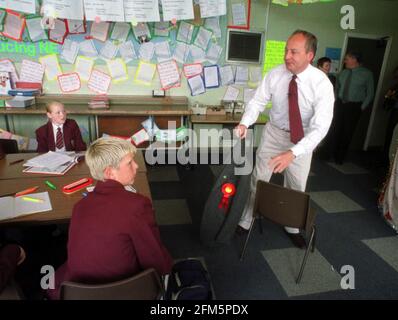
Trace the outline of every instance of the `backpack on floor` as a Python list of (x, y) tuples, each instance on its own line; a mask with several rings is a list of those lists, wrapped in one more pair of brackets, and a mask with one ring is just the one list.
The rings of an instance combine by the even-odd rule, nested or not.
[(166, 290), (165, 300), (212, 300), (212, 295), (209, 276), (207, 272), (200, 261), (196, 259), (188, 259), (177, 262), (173, 266), (169, 278)]

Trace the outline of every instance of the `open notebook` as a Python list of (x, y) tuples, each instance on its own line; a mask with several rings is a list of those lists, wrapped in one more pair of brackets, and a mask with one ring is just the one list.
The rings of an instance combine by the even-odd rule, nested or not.
[(26, 197), (43, 200), (43, 202), (35, 202), (24, 200), (24, 196), (16, 197), (4, 197), (0, 198), (0, 220), (10, 219), (13, 218), (29, 214), (48, 211), (52, 210), (52, 207), (48, 192), (41, 192), (27, 195)]

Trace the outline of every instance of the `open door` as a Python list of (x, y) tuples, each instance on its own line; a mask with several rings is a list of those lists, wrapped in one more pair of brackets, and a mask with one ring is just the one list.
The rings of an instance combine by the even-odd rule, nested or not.
[(374, 120), (379, 106), (378, 102), (380, 97), (381, 88), (388, 57), (391, 45), (391, 37), (387, 36), (367, 35), (351, 33), (347, 33), (345, 36), (341, 59), (340, 72), (344, 66), (343, 60), (346, 53), (351, 50), (358, 51), (363, 55), (363, 65), (373, 72), (374, 80), (375, 93), (372, 106), (362, 113), (361, 117), (351, 143), (350, 149), (361, 150), (367, 150), (369, 145), (370, 138), (372, 134)]

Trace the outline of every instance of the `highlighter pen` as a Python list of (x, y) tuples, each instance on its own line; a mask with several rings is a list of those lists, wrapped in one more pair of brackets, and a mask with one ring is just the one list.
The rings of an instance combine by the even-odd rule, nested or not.
[(22, 196), (27, 194), (32, 193), (38, 189), (40, 187), (36, 186), (31, 188), (30, 188), (16, 193), (15, 196), (16, 197)]
[(42, 199), (35, 198), (29, 197), (27, 197), (23, 196), (22, 198), (23, 200), (37, 203), (42, 203), (45, 201)]
[(49, 180), (45, 181), (45, 184), (49, 187), (54, 190), (56, 190), (56, 186), (49, 181), (47, 181)]

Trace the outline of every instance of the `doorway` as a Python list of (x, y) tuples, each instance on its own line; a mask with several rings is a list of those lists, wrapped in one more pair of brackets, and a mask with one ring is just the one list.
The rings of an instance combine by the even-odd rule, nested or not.
[(362, 34), (346, 33), (340, 63), (340, 72), (344, 66), (343, 60), (346, 53), (351, 50), (360, 52), (363, 57), (363, 66), (372, 71), (374, 78), (374, 85), (375, 91), (374, 98), (371, 104), (362, 114), (350, 146), (350, 150), (368, 150), (370, 138), (374, 132), (373, 131), (373, 123), (379, 106), (378, 102), (380, 97), (382, 83), (391, 45), (391, 36), (366, 35)]

